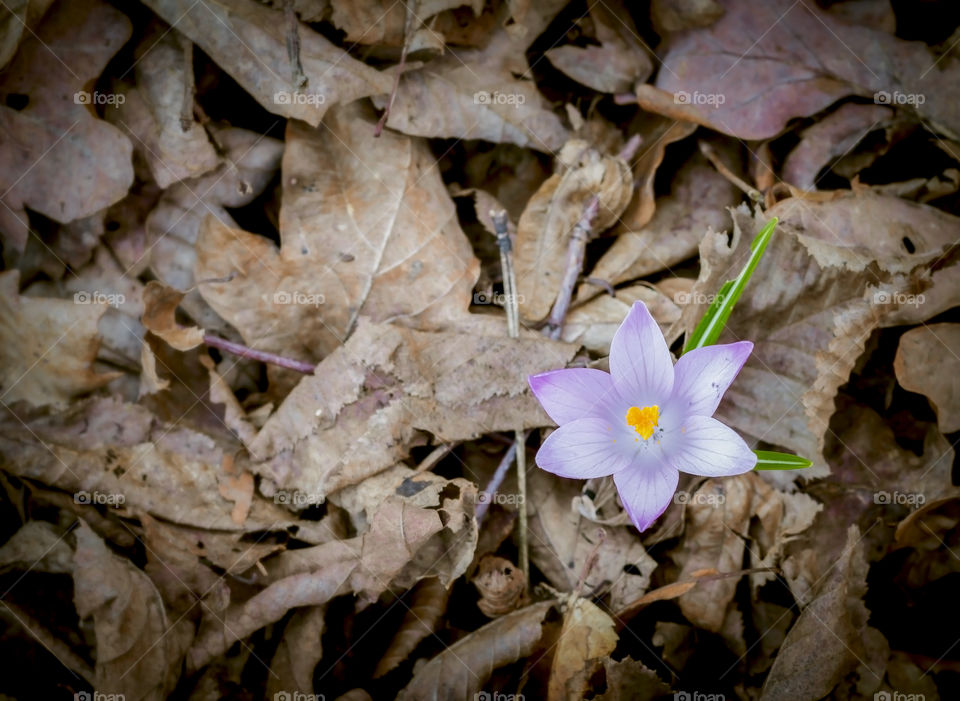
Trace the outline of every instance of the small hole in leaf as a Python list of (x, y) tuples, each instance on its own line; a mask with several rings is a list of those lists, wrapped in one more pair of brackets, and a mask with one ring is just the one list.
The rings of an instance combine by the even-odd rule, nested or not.
[(19, 112), (28, 106), (30, 99), (28, 95), (16, 93), (12, 93), (5, 96), (5, 105)]
[(902, 239), (903, 244), (908, 253), (913, 254), (916, 250), (915, 246), (909, 237), (904, 236)]
[(640, 569), (634, 564), (630, 563), (624, 565), (623, 569), (624, 573), (628, 574), (637, 575), (641, 575), (642, 573)]

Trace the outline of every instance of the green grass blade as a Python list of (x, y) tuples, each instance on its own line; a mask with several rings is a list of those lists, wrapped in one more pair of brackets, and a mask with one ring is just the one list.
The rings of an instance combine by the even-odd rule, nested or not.
[(774, 217), (764, 226), (751, 243), (751, 254), (746, 264), (737, 277), (724, 283), (708, 310), (698, 324), (684, 348), (684, 353), (694, 349), (714, 344), (722, 332), (734, 306), (739, 299), (758, 264), (775, 230), (778, 220)]
[(758, 462), (754, 469), (759, 470), (779, 470), (802, 469), (812, 466), (812, 461), (795, 455), (770, 451), (755, 450), (754, 452), (758, 457)]

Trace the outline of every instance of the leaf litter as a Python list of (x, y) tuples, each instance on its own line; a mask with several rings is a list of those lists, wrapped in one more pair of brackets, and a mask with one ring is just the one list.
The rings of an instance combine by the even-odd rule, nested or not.
[[(949, 699), (960, 693), (955, 599), (960, 502), (955, 465), (960, 423), (960, 131), (956, 13), (943, 1), (915, 7), (879, 0), (678, 3), (318, 0), (146, 0), (139, 6), (101, 0), (21, 0), (0, 8), (0, 243), (0, 486), (3, 649), (9, 663), (0, 688), (5, 697), (223, 698), (458, 699)], [(563, 368), (605, 373), (620, 324), (641, 303), (677, 358), (726, 281), (738, 276), (756, 235), (775, 217), (776, 230), (718, 340), (755, 346), (715, 413), (756, 451), (791, 451), (813, 462), (806, 470), (754, 470), (730, 477), (684, 475), (656, 522), (638, 533), (610, 475), (568, 480), (537, 468), (534, 455), (557, 427), (532, 394), (528, 377)]]

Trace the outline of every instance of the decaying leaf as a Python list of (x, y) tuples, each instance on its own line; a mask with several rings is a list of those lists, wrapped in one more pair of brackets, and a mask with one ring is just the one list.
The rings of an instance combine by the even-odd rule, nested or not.
[(907, 332), (901, 337), (894, 363), (898, 383), (906, 389), (927, 396), (936, 411), (940, 428), (944, 434), (960, 430), (960, 340), (960, 324), (942, 323), (922, 326)]
[(299, 23), (300, 61), (308, 82), (302, 88), (293, 84), (293, 70), (287, 50), (283, 14), (253, 0), (212, 0), (199, 4), (186, 0), (147, 0), (146, 5), (207, 53), (267, 110), (283, 117), (302, 120), (314, 126), (318, 126), (328, 108), (338, 103), (347, 103), (366, 96), (389, 92), (392, 84), (390, 77), (349, 56), (305, 24)]
[(592, 674), (602, 666), (602, 661), (610, 655), (617, 646), (618, 636), (614, 629), (614, 621), (600, 608), (588, 600), (575, 595), (566, 602), (562, 628), (554, 652), (548, 689), (548, 700), (553, 701), (583, 699), (588, 687), (588, 682)]
[(314, 669), (322, 657), (322, 635), (325, 629), (326, 606), (315, 606), (297, 610), (282, 632), (283, 636), (270, 665), (271, 673), (268, 677), (267, 686), (267, 694), (272, 697), (277, 694), (299, 692), (303, 694), (312, 694), (314, 686), (313, 681)]
[(66, 539), (66, 533), (59, 532), (50, 523), (43, 521), (28, 521), (6, 542), (0, 547), (0, 569), (18, 569), (52, 573), (71, 573), (73, 568), (73, 551)]
[(445, 613), (451, 591), (436, 577), (427, 577), (418, 582), (412, 591), (408, 610), (396, 632), (387, 647), (374, 672), (374, 678), (382, 677), (403, 662), (425, 638), (434, 633)]
[(493, 618), (507, 614), (523, 605), (527, 583), (523, 572), (512, 562), (504, 558), (487, 554), (481, 558), (472, 580), (480, 595), (477, 606), (486, 616)]
[[(71, 3), (59, 3), (47, 14), (36, 32), (26, 37), (0, 80), (0, 91), (8, 100), (12, 96), (27, 97), (26, 106), (19, 110), (0, 104), (0, 126), (5, 136), (0, 142), (0, 158), (5, 165), (0, 181), (1, 200), (0, 226), (8, 259), (25, 248), (29, 230), (25, 206), (61, 223), (93, 215), (123, 198), (134, 180), (130, 143), (120, 130), (94, 116), (93, 106), (105, 103), (108, 110), (116, 96), (90, 90), (93, 82), (110, 59), (128, 39), (132, 28), (126, 16), (101, 0), (77, 0)], [(69, 173), (83, 173), (83, 177), (64, 178)]]

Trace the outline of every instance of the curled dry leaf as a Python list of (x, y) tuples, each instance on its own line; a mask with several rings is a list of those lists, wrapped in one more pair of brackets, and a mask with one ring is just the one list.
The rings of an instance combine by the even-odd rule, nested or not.
[(595, 697), (597, 701), (654, 701), (670, 693), (670, 687), (659, 679), (658, 675), (642, 663), (628, 656), (616, 661), (609, 657), (602, 660), (606, 683), (606, 691), (602, 694)]
[(0, 346), (0, 384), (5, 405), (22, 399), (34, 406), (65, 403), (76, 395), (102, 387), (120, 373), (98, 373), (92, 368), (100, 343), (98, 322), (108, 308), (104, 301), (91, 298), (90, 293), (80, 293), (72, 300), (45, 298), (21, 297), (19, 291), (19, 273), (16, 269), (0, 273), (0, 336), (5, 340)]
[(157, 281), (150, 281), (143, 290), (144, 311), (142, 321), (147, 330), (159, 337), (178, 350), (185, 351), (196, 347), (203, 343), (204, 330), (195, 326), (183, 328), (174, 317), (178, 306), (184, 297), (183, 293)]
[(464, 573), (470, 562), (477, 538), (476, 522), (473, 515), (476, 487), (460, 479), (435, 509), (409, 506), (400, 498), (390, 497), (381, 504), (367, 533), (351, 539), (334, 541), (310, 548), (283, 552), (267, 562), (270, 581), (267, 587), (243, 603), (232, 604), (221, 616), (207, 617), (188, 656), (188, 668), (198, 669), (225, 652), (236, 641), (271, 623), (279, 621), (291, 608), (322, 605), (334, 597), (352, 593), (358, 595), (362, 603), (369, 604), (390, 587), (409, 588), (420, 578), (437, 575), (445, 586)]
[(496, 669), (532, 654), (542, 636), (542, 622), (555, 602), (543, 601), (498, 618), (458, 641), (419, 668), (408, 685), (398, 695), (398, 701), (411, 701), (430, 698), (445, 699), (473, 699)]
[(395, 668), (409, 656), (423, 640), (435, 632), (446, 612), (450, 591), (436, 576), (421, 579), (412, 590), (407, 610), (399, 627), (388, 645), (373, 674), (374, 678), (382, 677)]
[(946, 434), (960, 429), (960, 356), (960, 324), (951, 323), (930, 324), (910, 330), (901, 337), (894, 363), (897, 380), (904, 389), (922, 394), (928, 398), (935, 409), (941, 431)]
[(0, 18), (0, 68), (4, 67), (14, 55), (25, 31), (30, 34), (35, 31), (43, 16), (54, 0), (12, 0), (5, 5), (5, 15)]
[(544, 55), (554, 66), (578, 82), (600, 92), (613, 93), (630, 91), (635, 83), (645, 81), (652, 72), (652, 63), (637, 33), (636, 27), (625, 7), (615, 4), (597, 3), (589, 7), (589, 16), (594, 26), (595, 40), (599, 43), (583, 47), (565, 45), (547, 50)]
[(167, 620), (160, 595), (148, 577), (127, 560), (114, 555), (104, 543), (83, 521), (74, 532), (77, 540), (73, 569), (75, 605), (81, 619), (92, 617), (96, 640), (96, 689), (101, 693), (120, 694), (129, 699), (165, 699), (176, 685), (186, 647), (192, 637), (192, 626), (184, 620), (178, 624)]
[[(739, 191), (699, 155), (690, 159), (680, 168), (673, 180), (670, 193), (657, 199), (650, 221), (634, 230), (625, 223), (618, 231), (619, 235), (590, 272), (589, 276), (615, 285), (667, 269), (696, 255), (697, 247), (707, 231), (722, 231), (730, 224), (724, 208), (737, 204), (741, 198)], [(599, 288), (585, 282), (578, 291), (578, 299), (585, 299), (602, 292)]]
[(893, 104), (894, 95), (924, 97), (913, 101), (922, 115), (954, 135), (960, 132), (960, 114), (947, 86), (956, 83), (960, 61), (952, 56), (938, 60), (924, 43), (902, 41), (885, 32), (845, 24), (811, 3), (776, 0), (759, 8), (748, 0), (722, 0), (723, 16), (709, 27), (679, 33), (669, 37), (655, 89), (641, 86), (640, 105), (675, 117), (688, 119), (744, 140), (775, 137), (792, 118), (813, 115), (837, 100), (852, 94), (873, 98), (879, 103)]
[[(192, 73), (193, 65), (187, 63), (183, 46), (187, 40), (161, 23), (155, 23), (137, 46), (135, 69), (136, 85), (127, 87), (118, 84), (114, 87), (124, 98), (123, 102), (104, 113), (107, 120), (127, 133), (139, 155), (144, 159), (155, 182), (164, 189), (178, 181), (200, 176), (218, 165), (219, 159), (203, 128), (192, 119), (193, 97), (191, 93), (185, 98), (185, 83), (188, 71)], [(191, 118), (185, 130), (181, 121), (185, 113)], [(184, 99), (188, 102), (185, 110)]]
[(334, 351), (318, 365), (313, 375), (303, 378), (261, 430), (252, 447), (255, 456), (271, 456), (254, 468), (278, 487), (323, 496), (361, 481), (397, 463), (427, 431), (442, 443), (469, 439), (482, 433), (543, 425), (550, 422), (528, 390), (526, 376), (567, 364), (577, 347), (536, 336), (518, 339), (468, 333), (415, 331), (388, 324), (362, 322), (344, 346)]
[[(92, 215), (122, 199), (133, 182), (132, 145), (120, 130), (94, 116), (90, 92), (85, 92), (132, 33), (128, 17), (101, 0), (80, 0), (59, 4), (47, 14), (36, 33), (30, 32), (0, 79), (0, 94), (27, 96), (27, 104), (21, 111), (0, 104), (0, 128), (6, 136), (0, 142), (0, 159), (6, 165), (0, 175), (0, 227), (5, 245), (5, 255), (9, 260), (14, 252), (23, 252), (29, 229), (25, 206), (63, 224)], [(83, 173), (83, 177), (63, 178), (65, 173)]]
[(294, 690), (306, 695), (312, 695), (314, 688), (313, 680), (314, 669), (323, 656), (322, 636), (326, 628), (325, 620), (326, 606), (315, 606), (297, 610), (284, 628), (280, 642), (271, 661), (265, 695), (269, 698), (284, 699), (283, 693), (290, 695)]
[(222, 279), (235, 274), (230, 282), (205, 284), (200, 288), (205, 300), (240, 332), (249, 346), (305, 360), (318, 360), (341, 344), (362, 315), (380, 321), (398, 319), (412, 325), (436, 325), (466, 314), (479, 265), (456, 219), (456, 212), (425, 142), (389, 132), (374, 138), (374, 120), (357, 104), (331, 110), (321, 130), (292, 121), (288, 123), (283, 165), (283, 200), (280, 215), (281, 247), (278, 251), (269, 239), (226, 227), (208, 217), (197, 241), (196, 279)]
[[(393, 3), (388, 0), (337, 0), (330, 3), (331, 7), (330, 21), (346, 33), (344, 40), (349, 43), (374, 44), (393, 46), (400, 46), (405, 38), (405, 29), (408, 8), (401, 3)], [(483, 8), (483, 0), (419, 0), (412, 9), (417, 26), (431, 24), (427, 21), (440, 12), (462, 6), (470, 6), (474, 15), (479, 15)], [(306, 22), (311, 20), (301, 15)]]
[[(650, 576), (657, 566), (656, 561), (647, 554), (633, 526), (604, 526), (605, 536), (597, 548), (597, 525), (584, 518), (573, 506), (573, 500), (580, 492), (580, 484), (573, 480), (561, 479), (539, 469), (528, 475), (528, 502), (536, 509), (530, 516), (529, 526), (530, 558), (554, 587), (565, 592), (573, 591), (583, 571), (587, 571), (582, 590), (585, 594), (608, 593), (610, 609), (616, 610), (640, 597), (649, 588)], [(586, 568), (587, 562), (594, 550), (596, 559), (592, 567)]]
[(633, 181), (628, 164), (618, 157), (604, 156), (582, 140), (574, 139), (566, 143), (558, 157), (559, 171), (544, 182), (528, 203), (518, 223), (515, 244), (515, 260), (519, 313), (531, 324), (540, 321), (547, 316), (560, 290), (567, 256), (567, 245), (576, 224), (582, 218), (585, 206), (596, 195), (599, 199), (599, 207), (593, 231), (601, 231), (613, 225), (626, 207), (633, 193)]
[(522, 571), (512, 562), (504, 558), (488, 554), (481, 558), (472, 581), (481, 596), (476, 605), (487, 617), (494, 618), (506, 614), (522, 606), (527, 584)]
[[(683, 324), (689, 331), (704, 312), (706, 300), (739, 271), (748, 256), (750, 242), (769, 217), (779, 217), (778, 229), (726, 328), (729, 340), (751, 339), (756, 347), (718, 409), (717, 417), (752, 439), (780, 446), (815, 461), (814, 467), (801, 472), (810, 479), (829, 473), (822, 456), (823, 442), (837, 389), (845, 383), (871, 332), (896, 310), (899, 294), (914, 291), (927, 274), (926, 268), (954, 242), (957, 219), (927, 206), (867, 193), (840, 195), (824, 203), (788, 198), (754, 221), (744, 205), (734, 211), (734, 234), (732, 247), (725, 236), (708, 233), (701, 245), (701, 274), (684, 311)], [(792, 480), (798, 475), (782, 472), (768, 477), (777, 480)], [(909, 239), (912, 253), (903, 241)]]
[(191, 0), (146, 0), (146, 5), (202, 49), (268, 111), (284, 117), (302, 120), (316, 127), (328, 109), (338, 103), (347, 103), (368, 96), (390, 92), (393, 81), (388, 74), (379, 72), (354, 58), (303, 23), (298, 23), (300, 61), (308, 83), (298, 90), (292, 83), (293, 69), (289, 61), (283, 13), (253, 0), (209, 1), (199, 5)]
[(73, 551), (65, 539), (66, 534), (59, 531), (50, 523), (43, 521), (28, 521), (7, 540), (0, 548), (0, 567), (4, 571), (11, 569), (25, 570), (58, 574), (73, 572)]
[(548, 687), (547, 701), (578, 701), (585, 697), (592, 675), (601, 668), (603, 660), (608, 658), (617, 646), (618, 636), (614, 629), (614, 621), (604, 611), (587, 599), (574, 595), (566, 601), (562, 628), (554, 652)]
[[(530, 79), (530, 68), (523, 52), (554, 16), (566, 3), (562, 0), (547, 0), (534, 6), (513, 26), (514, 32), (500, 26), (482, 49), (451, 49), (447, 55), (431, 62), (421, 69), (403, 73), (387, 122), (388, 127), (413, 136), (485, 140), (497, 143), (509, 143), (551, 153), (558, 151), (567, 139), (566, 129)], [(380, 109), (386, 106), (388, 99), (385, 95), (374, 101)], [(499, 19), (507, 21), (507, 6), (503, 6)]]

